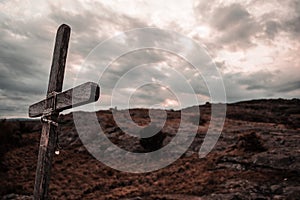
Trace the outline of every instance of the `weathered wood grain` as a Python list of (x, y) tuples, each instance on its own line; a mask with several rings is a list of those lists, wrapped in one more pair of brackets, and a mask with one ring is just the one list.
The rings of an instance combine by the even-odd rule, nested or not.
[[(54, 108), (57, 112), (61, 112), (62, 111), (70, 108), (80, 106), (89, 103), (97, 101), (99, 98), (100, 91), (100, 87), (95, 83), (91, 82), (88, 82), (68, 90), (61, 93), (58, 93), (56, 97), (56, 108)], [(37, 117), (42, 116), (45, 109), (46, 104), (51, 104), (51, 102), (53, 102), (54, 97), (50, 97), (48, 98), (30, 106), (29, 109), (29, 117)]]
[[(48, 188), (50, 179), (51, 167), (52, 159), (55, 151), (57, 134), (56, 127), (51, 124), (47, 123), (43, 123), (42, 131), (39, 149), (38, 160), (35, 180), (34, 193), (34, 199), (37, 200), (43, 199), (48, 199)], [(64, 74), (70, 35), (70, 27), (64, 24), (59, 27), (57, 32), (55, 45), (48, 87), (47, 96), (53, 92), (61, 92), (63, 84)], [(56, 121), (58, 117), (58, 113), (52, 113), (48, 118), (49, 120)], [(53, 104), (53, 102), (46, 101), (45, 109), (50, 108)]]
[(69, 42), (71, 29), (68, 25), (64, 24), (62, 24), (59, 28), (57, 32), (55, 45), (53, 55), (52, 64), (50, 72), (50, 76), (48, 86), (48, 94), (54, 91), (59, 92), (63, 91), (62, 90), (64, 77), (65, 67), (67, 56)]
[(42, 116), (43, 121), (42, 132), (40, 142), (38, 160), (35, 180), (34, 193), (34, 200), (48, 199), (48, 190), (50, 178), (52, 160), (56, 146), (57, 133), (56, 129), (59, 112), (69, 108), (74, 107), (93, 102), (98, 100), (100, 92), (100, 88), (96, 83), (88, 82), (61, 93), (62, 89), (68, 48), (71, 28), (64, 24), (59, 27), (57, 32), (55, 45), (53, 55), (52, 65), (51, 67), (48, 87), (46, 99), (34, 104), (29, 107), (29, 117), (35, 117)]

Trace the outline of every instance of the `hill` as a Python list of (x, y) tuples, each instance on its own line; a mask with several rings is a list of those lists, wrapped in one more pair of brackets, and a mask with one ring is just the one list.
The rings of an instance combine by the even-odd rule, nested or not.
[[(59, 141), (62, 148), (59, 155), (54, 157), (50, 187), (50, 199), (178, 199), (297, 199), (300, 195), (300, 100), (296, 99), (288, 100), (279, 99), (275, 100), (256, 100), (227, 104), (227, 114), (223, 131), (213, 151), (204, 158), (198, 158), (198, 152), (210, 122), (211, 104), (199, 106), (201, 118), (196, 120), (193, 111), (198, 107), (192, 107), (184, 109), (190, 114), (188, 124), (198, 127), (197, 134), (189, 148), (178, 160), (169, 166), (151, 173), (135, 174), (117, 171), (106, 166), (94, 158), (83, 146), (78, 136), (74, 125), (72, 113), (60, 116)], [(0, 126), (0, 196), (4, 199), (28, 199), (33, 192), (34, 179), (37, 159), (41, 125), (39, 121), (7, 121), (1, 120)], [(137, 138), (126, 133), (132, 127), (126, 126), (122, 129), (116, 124), (111, 110), (104, 110), (96, 113), (100, 124), (105, 134), (113, 143), (127, 151), (136, 152), (145, 152), (149, 151)], [(163, 134), (161, 146), (167, 145), (175, 136), (179, 126), (181, 117), (181, 111), (168, 110), (166, 114), (167, 120), (159, 134)], [(147, 126), (151, 122), (149, 114), (162, 113), (158, 110), (138, 109), (129, 110), (133, 121), (138, 125)], [(114, 111), (121, 116), (128, 110)], [(79, 112), (84, 117), (90, 113)], [(88, 121), (85, 129), (90, 132)], [(188, 135), (189, 131), (188, 126), (184, 130)], [(154, 141), (150, 140), (146, 147)]]

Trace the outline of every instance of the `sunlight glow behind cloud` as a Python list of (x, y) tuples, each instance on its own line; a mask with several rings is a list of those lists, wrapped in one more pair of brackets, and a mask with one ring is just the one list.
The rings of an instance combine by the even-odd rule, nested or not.
[[(172, 1), (146, 1), (142, 0), (134, 1), (107, 1), (85, 0), (47, 1), (27, 0), (8, 0), (0, 2), (0, 40), (1, 44), (0, 77), (0, 117), (11, 116), (27, 116), (27, 108), (29, 104), (44, 98), (47, 86), (56, 29), (62, 23), (70, 24), (72, 31), (64, 84), (65, 89), (72, 87), (76, 73), (80, 70), (84, 77), (90, 79), (97, 78), (97, 69), (100, 65), (98, 61), (82, 70), (82, 63), (96, 45), (113, 36), (135, 28), (154, 27), (175, 31), (191, 38), (199, 44), (203, 45), (216, 63), (223, 76), (229, 102), (255, 98), (299, 98), (300, 92), (299, 72), (300, 56), (300, 4), (298, 0), (288, 0), (284, 1), (274, 0), (259, 1), (253, 0), (218, 0), (206, 1), (202, 0)], [(113, 64), (102, 87), (104, 92), (110, 81), (118, 78), (123, 70), (143, 63), (155, 61), (156, 65), (154, 70), (149, 71), (149, 76), (153, 77), (156, 84), (159, 77), (172, 78), (172, 73), (166, 70), (165, 66), (171, 66), (175, 69), (181, 71), (192, 85), (199, 88), (197, 94), (202, 103), (208, 101), (209, 97), (204, 84), (192, 67), (185, 62), (167, 53), (148, 50), (140, 53), (134, 53), (125, 57)], [(120, 48), (126, 45), (126, 35), (124, 33), (123, 44), (120, 40), (119, 46), (112, 47), (106, 56)], [(170, 107), (178, 105), (170, 98), (163, 96), (162, 102)], [(193, 52), (193, 44), (186, 44), (186, 52), (197, 56), (197, 52)], [(144, 106), (145, 102), (143, 93), (134, 98)], [(107, 93), (103, 93), (103, 102), (109, 98)], [(108, 104), (99, 105), (99, 108), (107, 108)]]

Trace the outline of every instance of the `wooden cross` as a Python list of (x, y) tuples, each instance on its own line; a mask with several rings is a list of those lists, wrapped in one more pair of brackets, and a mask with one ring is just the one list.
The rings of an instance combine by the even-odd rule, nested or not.
[(88, 82), (66, 91), (62, 92), (63, 81), (69, 41), (71, 28), (68, 25), (62, 24), (59, 28), (57, 32), (50, 75), (46, 99), (34, 104), (29, 107), (29, 117), (37, 117), (42, 116), (42, 121), (43, 123), (41, 136), (39, 150), (34, 190), (34, 200), (43, 199), (48, 199), (48, 189), (50, 178), (51, 166), (52, 160), (56, 146), (57, 134), (56, 130), (58, 125), (57, 120), (60, 112), (70, 108), (97, 101), (99, 97), (100, 88), (96, 83)]

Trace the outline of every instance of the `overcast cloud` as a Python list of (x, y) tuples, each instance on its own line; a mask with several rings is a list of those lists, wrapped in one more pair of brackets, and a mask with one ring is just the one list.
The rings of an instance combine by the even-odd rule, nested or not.
[[(26, 117), (29, 105), (44, 98), (47, 87), (55, 35), (58, 26), (63, 23), (70, 25), (72, 29), (65, 76), (64, 89), (73, 87), (74, 82), (94, 81), (99, 82), (101, 89), (101, 100), (96, 103), (96, 109), (106, 109), (112, 106), (110, 102), (113, 88), (118, 81), (122, 78), (122, 84), (116, 91), (120, 96), (115, 102), (119, 108), (125, 108), (129, 103), (131, 107), (154, 107), (177, 108), (189, 106), (188, 99), (193, 95), (186, 91), (175, 72), (179, 72), (192, 87), (197, 95), (200, 104), (210, 100), (209, 92), (201, 75), (184, 59), (169, 52), (156, 49), (146, 49), (129, 53), (120, 57), (111, 64), (100, 79), (99, 73), (111, 56), (133, 42), (138, 45), (153, 41), (160, 42), (159, 38), (164, 36), (148, 34), (146, 38), (127, 38), (125, 33), (120, 41), (112, 44), (109, 49), (97, 57), (91, 58), (91, 65), (84, 65), (87, 57), (98, 44), (120, 33), (138, 28), (153, 27), (174, 31), (193, 39), (197, 43), (205, 47), (212, 59), (216, 64), (223, 78), (228, 102), (232, 102), (249, 99), (268, 98), (300, 98), (299, 56), (300, 48), (300, 0), (267, 0), (263, 1), (253, 0), (240, 1), (234, 0), (223, 1), (219, 0), (153, 1), (106, 1), (84, 0), (48, 1), (22, 0), (1, 0), (0, 8), (0, 117)], [(134, 91), (130, 82), (138, 82), (148, 79), (152, 82)], [(193, 49), (193, 45), (187, 44), (186, 54), (199, 56)], [(183, 95), (186, 103), (178, 102), (176, 95)], [(169, 38), (168, 45), (172, 46), (175, 41)], [(121, 101), (131, 95), (130, 102)], [(203, 59), (201, 64), (206, 64), (207, 60)], [(135, 70), (136, 66), (143, 66)]]

